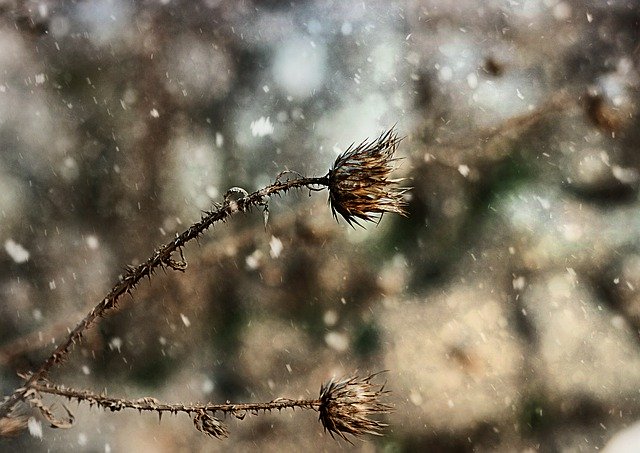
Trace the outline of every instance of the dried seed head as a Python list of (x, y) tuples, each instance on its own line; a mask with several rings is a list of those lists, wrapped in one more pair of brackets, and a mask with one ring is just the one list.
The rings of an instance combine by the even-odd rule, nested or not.
[(390, 405), (380, 402), (379, 398), (388, 392), (384, 390), (384, 385), (380, 386), (370, 383), (376, 374), (363, 378), (353, 377), (338, 381), (332, 379), (321, 387), (320, 398), (319, 418), (325, 428), (332, 436), (337, 435), (348, 441), (347, 434), (358, 436), (366, 434), (381, 435), (381, 430), (388, 425), (381, 422), (367, 418), (370, 414), (391, 412), (392, 408)]
[(400, 141), (393, 128), (392, 129), (382, 134), (377, 140), (363, 142), (356, 146), (352, 145), (342, 154), (338, 157), (328, 175), (329, 187), (329, 201), (335, 218), (339, 214), (351, 225), (355, 224), (361, 226), (357, 219), (367, 221), (377, 221), (383, 213), (389, 212), (406, 215), (405, 209), (406, 205), (403, 196), (407, 189), (396, 186), (404, 179), (390, 179), (389, 177), (394, 168), (394, 154)]
[(9, 416), (0, 418), (0, 438), (5, 437), (10, 437), (15, 436), (19, 434), (27, 428), (28, 417), (23, 415), (19, 416)]
[(212, 437), (219, 438), (227, 438), (229, 433), (227, 428), (220, 420), (204, 411), (198, 411), (193, 419), (194, 425), (197, 430)]

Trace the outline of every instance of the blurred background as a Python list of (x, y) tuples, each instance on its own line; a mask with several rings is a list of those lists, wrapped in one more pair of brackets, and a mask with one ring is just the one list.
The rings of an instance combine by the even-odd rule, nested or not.
[(386, 216), (378, 224), (355, 230), (332, 218), (325, 194), (302, 190), (271, 200), (268, 226), (259, 210), (219, 225), (185, 249), (187, 273), (161, 272), (122, 301), (120, 310), (94, 327), (65, 364), (50, 375), (54, 382), (131, 398), (150, 396), (169, 402), (268, 401), (278, 397), (316, 398), (321, 384), (333, 376), (384, 371), (395, 412), (384, 419), (389, 425), (383, 437), (342, 443), (324, 433), (314, 412), (290, 412), (228, 421), (231, 438), (217, 441), (197, 432), (186, 415), (164, 418), (132, 412), (110, 413), (71, 404), (77, 422), (71, 430), (54, 430), (25, 407), (19, 409), (43, 427), (0, 442), (4, 451), (306, 451), (594, 451), (621, 452), (640, 444), (640, 229), (639, 172), (640, 4), (633, 0), (495, 0), (317, 1), (131, 0), (41, 1), (0, 0), (0, 388), (5, 396), (21, 383), (15, 372), (32, 370), (107, 292), (127, 265), (142, 262), (156, 248), (195, 221), (232, 186), (258, 190), (286, 168), (311, 176), (323, 176), (341, 150), (394, 126), (403, 137), (398, 175), (410, 178), (409, 218)]

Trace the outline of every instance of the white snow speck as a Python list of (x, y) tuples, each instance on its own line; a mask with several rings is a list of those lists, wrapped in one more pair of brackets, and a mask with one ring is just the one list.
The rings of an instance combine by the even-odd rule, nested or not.
[(349, 347), (349, 340), (346, 334), (333, 331), (326, 334), (324, 339), (326, 344), (332, 349), (338, 352), (342, 352), (346, 351)]
[(439, 70), (438, 75), (438, 77), (441, 82), (447, 82), (452, 80), (453, 76), (453, 71), (450, 67), (446, 66), (444, 66)]
[(55, 280), (53, 280), (49, 282), (49, 286), (50, 290), (55, 290), (57, 286), (56, 287), (56, 283)]
[(121, 348), (123, 343), (122, 339), (119, 337), (113, 337), (109, 342), (109, 346), (111, 350), (117, 349), (118, 352), (121, 352)]
[(87, 247), (92, 250), (96, 250), (98, 248), (99, 244), (98, 238), (93, 235), (89, 235), (91, 236), (87, 236), (86, 241)]
[(476, 74), (474, 73), (469, 73), (466, 78), (468, 86), (472, 89), (476, 89), (478, 86), (478, 78)]
[(514, 289), (520, 291), (524, 289), (526, 285), (526, 278), (523, 276), (519, 276), (515, 278), (514, 278), (512, 282), (512, 285)]
[(153, 107), (150, 112), (151, 117), (155, 118), (159, 118), (160, 115), (158, 110), (154, 108)]
[(625, 319), (625, 318), (619, 315), (618, 315), (611, 317), (611, 325), (615, 328), (619, 330), (626, 328), (627, 326)]
[(83, 446), (85, 446), (87, 443), (88, 439), (86, 434), (84, 433), (79, 433), (78, 436), (78, 445)]
[(111, 451), (112, 451), (109, 443), (106, 443), (104, 447), (104, 449), (105, 453), (111, 453)]
[(558, 2), (553, 9), (553, 15), (555, 19), (565, 21), (570, 19), (572, 14), (572, 10), (570, 5), (565, 2)]
[(550, 201), (549, 200), (538, 196), (534, 196), (534, 199), (538, 201), (543, 209), (548, 210), (550, 209), (551, 205)]
[(42, 439), (43, 435), (43, 431), (41, 422), (37, 420), (33, 417), (30, 417), (28, 420), (27, 425), (30, 435), (36, 438)]
[(616, 433), (606, 445), (602, 451), (609, 453), (632, 453), (636, 451), (640, 441), (640, 423), (636, 421), (636, 423)]
[(90, 374), (90, 369), (87, 365), (83, 365), (82, 368), (82, 370), (83, 374), (88, 375)]
[(565, 239), (569, 241), (574, 242), (580, 240), (583, 235), (583, 229), (581, 225), (572, 223), (568, 223), (561, 226), (561, 230)]
[(217, 132), (216, 131), (215, 137), (215, 141), (216, 147), (221, 148), (224, 144), (224, 137), (221, 133)]
[(215, 386), (214, 382), (209, 378), (208, 377), (203, 380), (201, 388), (203, 393), (208, 394), (209, 394), (214, 390)]
[(264, 85), (262, 88), (262, 90), (266, 93), (267, 93), (271, 90), (270, 89), (268, 85)]
[(180, 316), (182, 321), (185, 326), (186, 327), (190, 327), (191, 323), (187, 316), (181, 313)]
[(639, 175), (637, 171), (633, 168), (624, 168), (617, 165), (613, 165), (611, 169), (613, 175), (616, 179), (625, 184), (632, 184), (638, 181)]
[(35, 84), (38, 85), (44, 84), (46, 79), (45, 78), (45, 73), (35, 74)]
[(253, 270), (257, 269), (260, 265), (262, 258), (262, 253), (261, 251), (257, 249), (250, 255), (246, 257), (245, 261), (248, 269)]
[(421, 393), (418, 391), (414, 389), (412, 389), (409, 394), (409, 401), (416, 406), (420, 406), (422, 405), (424, 400)]
[(288, 95), (301, 99), (310, 97), (322, 86), (327, 70), (327, 52), (324, 45), (313, 42), (302, 36), (292, 36), (276, 48), (273, 58), (272, 71), (274, 83), (281, 87)]
[(328, 310), (324, 313), (323, 317), (323, 321), (325, 325), (329, 326), (333, 326), (337, 323), (338, 319), (338, 315), (336, 311), (334, 310)]
[(270, 247), (270, 256), (275, 259), (279, 257), (283, 249), (283, 245), (281, 240), (278, 238), (274, 236), (272, 236), (269, 243)]
[(253, 137), (262, 137), (270, 135), (274, 132), (274, 127), (271, 122), (269, 117), (262, 117), (257, 120), (252, 122), (250, 126)]
[(215, 187), (211, 185), (208, 185), (205, 189), (205, 191), (208, 197), (212, 199), (214, 199), (218, 197), (219, 195), (219, 190)]
[(470, 168), (466, 165), (463, 164), (458, 166), (458, 171), (462, 176), (466, 177), (468, 176), (470, 172)]
[(49, 13), (48, 6), (46, 3), (40, 3), (38, 6), (38, 11), (39, 15), (43, 18), (45, 18), (47, 17)]
[(5, 250), (13, 260), (17, 263), (23, 263), (29, 260), (30, 254), (22, 245), (17, 243), (11, 239), (7, 239), (4, 244)]

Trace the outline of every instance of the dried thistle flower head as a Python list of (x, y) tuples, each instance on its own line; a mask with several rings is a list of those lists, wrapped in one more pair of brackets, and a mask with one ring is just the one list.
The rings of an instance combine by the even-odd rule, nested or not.
[(401, 139), (397, 135), (393, 128), (383, 134), (376, 140), (363, 142), (356, 146), (352, 145), (342, 154), (338, 157), (328, 175), (329, 201), (335, 218), (339, 213), (351, 226), (355, 224), (361, 226), (357, 219), (368, 221), (377, 221), (383, 213), (388, 212), (406, 215), (405, 209), (406, 205), (403, 196), (407, 189), (396, 186), (404, 179), (390, 179), (390, 174), (394, 168), (394, 163), (397, 159), (393, 157)]
[(381, 422), (368, 418), (369, 414), (387, 413), (393, 410), (391, 406), (379, 401), (380, 397), (387, 393), (384, 389), (384, 385), (380, 386), (370, 383), (377, 373), (364, 378), (353, 377), (337, 381), (333, 379), (321, 387), (320, 396), (319, 418), (325, 428), (334, 438), (334, 433), (348, 441), (347, 434), (358, 436), (366, 434), (381, 435), (381, 430), (388, 425)]

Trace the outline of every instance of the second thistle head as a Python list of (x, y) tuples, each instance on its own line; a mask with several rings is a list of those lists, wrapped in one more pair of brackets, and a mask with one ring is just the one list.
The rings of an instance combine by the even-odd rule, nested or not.
[(341, 380), (332, 380), (321, 387), (319, 405), (319, 418), (325, 428), (332, 436), (337, 435), (348, 441), (347, 435), (358, 436), (367, 434), (382, 435), (382, 429), (388, 425), (369, 417), (372, 415), (392, 412), (392, 406), (380, 401), (382, 397), (389, 393), (382, 385), (376, 385), (371, 382), (378, 374), (374, 374), (364, 378), (354, 377)]
[(371, 221), (377, 221), (383, 213), (388, 212), (406, 215), (406, 203), (402, 197), (407, 189), (398, 186), (404, 179), (390, 179), (390, 174), (394, 170), (397, 159), (394, 155), (400, 140), (393, 128), (371, 141), (366, 140), (358, 145), (352, 145), (338, 157), (328, 175), (329, 200), (334, 216), (341, 215), (351, 226), (355, 224), (361, 226), (358, 220)]

